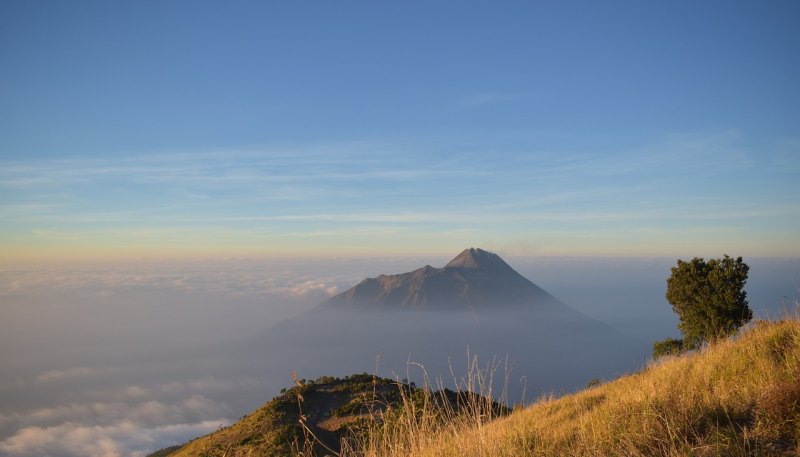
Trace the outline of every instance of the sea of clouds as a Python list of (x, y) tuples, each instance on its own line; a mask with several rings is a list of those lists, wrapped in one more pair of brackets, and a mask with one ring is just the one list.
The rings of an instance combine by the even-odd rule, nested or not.
[[(189, 440), (231, 423), (268, 400), (290, 382), (289, 372), (266, 378), (249, 364), (265, 355), (245, 352), (235, 342), (261, 334), (286, 319), (308, 311), (327, 297), (347, 289), (367, 276), (408, 271), (426, 264), (443, 265), (447, 258), (274, 260), (230, 259), (178, 263), (156, 262), (109, 265), (8, 268), (0, 270), (0, 422), (0, 454), (12, 456), (142, 456), (157, 449)], [(676, 334), (675, 317), (664, 297), (665, 280), (675, 259), (541, 258), (509, 258), (509, 264), (566, 303), (593, 318), (604, 321), (629, 336), (648, 342)], [(758, 314), (778, 316), (800, 296), (794, 282), (800, 278), (800, 260), (758, 259), (751, 261), (750, 302)], [(260, 348), (261, 352), (285, 351), (289, 348)], [(368, 372), (375, 360), (366, 360), (364, 370)]]

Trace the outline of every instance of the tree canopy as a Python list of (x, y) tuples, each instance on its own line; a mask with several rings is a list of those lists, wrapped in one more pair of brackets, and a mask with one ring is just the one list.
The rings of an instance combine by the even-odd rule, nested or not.
[(684, 336), (683, 343), (685, 347), (696, 347), (705, 342), (711, 342), (727, 336), (752, 319), (752, 312), (749, 307), (744, 288), (748, 275), (749, 268), (740, 257), (734, 259), (726, 255), (721, 259), (710, 259), (706, 261), (702, 258), (696, 257), (689, 261), (677, 260), (677, 266), (671, 268), (671, 275), (667, 280), (667, 288), (666, 297), (681, 320), (677, 326)]

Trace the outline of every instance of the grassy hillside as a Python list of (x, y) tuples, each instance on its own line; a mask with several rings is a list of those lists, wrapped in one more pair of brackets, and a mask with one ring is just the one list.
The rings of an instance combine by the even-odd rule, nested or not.
[[(329, 451), (326, 446), (338, 451), (340, 439), (352, 428), (367, 419), (373, 407), (372, 401), (382, 404), (397, 404), (400, 400), (398, 384), (394, 381), (365, 374), (359, 374), (343, 378), (323, 377), (312, 381), (298, 380), (297, 384), (238, 422), (206, 436), (199, 438), (164, 455), (176, 456), (282, 456), (293, 455), (303, 452), (323, 455)], [(302, 414), (304, 423), (299, 422)]]
[(333, 455), (341, 452), (340, 446), (344, 437), (361, 440), (364, 433), (387, 422), (395, 423), (397, 419), (407, 414), (420, 419), (423, 412), (430, 416), (445, 417), (468, 406), (474, 408), (480, 406), (486, 414), (497, 417), (511, 411), (488, 398), (445, 389), (435, 392), (418, 388), (414, 385), (366, 374), (355, 374), (344, 378), (324, 377), (312, 381), (298, 380), (295, 386), (232, 425), (183, 445), (161, 450), (147, 457), (166, 456), (200, 456), (204, 457), (219, 456), (231, 457), (242, 456)]
[[(327, 379), (292, 389), (234, 425), (188, 444), (169, 455), (178, 456), (209, 456), (338, 455), (342, 457), (469, 456), (738, 456), (753, 455), (776, 456), (800, 455), (800, 320), (792, 318), (777, 322), (759, 322), (737, 337), (686, 355), (661, 359), (639, 372), (562, 398), (546, 398), (511, 414), (483, 396), (429, 391), (366, 375), (358, 375), (342, 380)], [(475, 372), (463, 388), (479, 392), (487, 383), (487, 373)], [(304, 431), (299, 421), (297, 393), (304, 399), (301, 405), (308, 429)]]
[[(544, 399), (529, 407), (491, 422), (455, 416), (435, 423), (409, 421), (400, 424), (391, 439), (362, 438), (346, 449), (345, 455), (354, 456), (574, 456), (621, 455), (630, 456), (677, 456), (798, 455), (800, 448), (800, 321), (794, 318), (778, 322), (759, 322), (737, 338), (724, 341), (695, 353), (660, 360), (640, 372), (565, 397)], [(376, 426), (372, 429), (385, 436), (385, 426)]]

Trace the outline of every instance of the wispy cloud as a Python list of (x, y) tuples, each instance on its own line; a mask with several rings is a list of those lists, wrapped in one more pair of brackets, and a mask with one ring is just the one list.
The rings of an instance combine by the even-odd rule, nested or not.
[[(362, 278), (360, 274), (335, 269), (330, 260), (319, 259), (316, 266), (309, 266), (299, 261), (230, 260), (188, 264), (169, 262), (161, 264), (149, 264), (61, 269), (0, 269), (0, 296), (6, 294), (31, 293), (38, 290), (71, 291), (82, 291), (86, 294), (102, 292), (109, 296), (116, 296), (130, 290), (168, 290), (189, 291), (201, 294), (229, 294), (252, 297), (260, 302), (293, 302), (298, 301), (316, 303), (351, 285)], [(53, 383), (99, 375), (97, 369), (82, 366), (48, 370), (37, 375), (35, 379), (37, 383)], [(211, 382), (206, 378), (203, 383)]]
[(0, 192), (4, 193), (0, 227), (7, 240), (37, 246), (47, 242), (74, 245), (91, 242), (119, 245), (170, 243), (208, 245), (215, 240), (293, 239), (352, 236), (367, 229), (376, 237), (383, 231), (386, 245), (393, 234), (417, 232), (440, 233), (455, 229), (523, 232), (533, 224), (561, 224), (566, 233), (585, 223), (619, 223), (621, 230), (632, 225), (671, 221), (752, 219), (763, 216), (777, 225), (780, 211), (796, 214), (789, 206), (786, 173), (775, 170), (797, 167), (798, 158), (788, 152), (796, 144), (786, 141), (773, 145), (773, 152), (766, 155), (754, 152), (741, 131), (731, 130), (701, 134), (677, 134), (619, 151), (585, 149), (576, 151), (539, 150), (534, 143), (518, 146), (514, 152), (453, 149), (453, 145), (435, 144), (346, 142), (338, 144), (135, 155), (123, 157), (76, 157), (50, 161), (40, 160), (0, 162)]
[(143, 428), (131, 421), (125, 421), (101, 425), (85, 425), (73, 422), (68, 422), (48, 427), (32, 426), (21, 429), (11, 436), (0, 442), (0, 449), (8, 456), (28, 456), (57, 455), (67, 457), (119, 457), (123, 455), (141, 457), (152, 451), (156, 443), (180, 443), (211, 432), (222, 426), (227, 426), (232, 422), (224, 417), (219, 419), (188, 423), (177, 423)]
[(95, 370), (87, 367), (76, 367), (60, 370), (49, 370), (37, 376), (35, 381), (38, 383), (47, 383), (57, 381), (61, 381), (69, 379), (76, 379), (90, 376), (95, 374)]

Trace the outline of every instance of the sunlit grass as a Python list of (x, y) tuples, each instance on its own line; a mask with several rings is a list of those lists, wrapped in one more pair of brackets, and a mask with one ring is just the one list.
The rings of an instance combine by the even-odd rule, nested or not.
[(441, 389), (441, 383), (417, 387), (403, 381), (394, 382), (364, 374), (354, 378), (367, 383), (357, 390), (367, 396), (350, 429), (338, 445), (324, 445), (305, 420), (304, 411), (315, 404), (303, 398), (302, 383), (237, 424), (184, 446), (172, 455), (213, 456), (284, 455), (358, 457), (599, 456), (773, 456), (798, 455), (800, 439), (800, 320), (796, 315), (777, 321), (757, 321), (737, 336), (684, 355), (663, 357), (636, 373), (559, 398), (544, 397), (527, 407), (518, 407), (512, 412), (491, 399), (504, 397), (502, 392), (493, 392), (498, 363), (480, 367), (475, 359), (470, 360), (466, 377), (453, 380), (455, 391)]
[[(422, 456), (582, 456), (615, 455), (651, 456), (695, 455), (699, 456), (796, 455), (800, 438), (800, 322), (796, 316), (775, 322), (757, 322), (739, 336), (682, 356), (663, 358), (637, 373), (560, 398), (545, 398), (506, 417), (494, 418), (480, 403), (460, 411), (445, 407), (435, 401), (435, 394), (419, 405), (407, 398), (397, 418), (373, 422), (368, 431), (345, 442), (341, 455), (379, 457)], [(477, 383), (478, 392), (486, 384)]]

